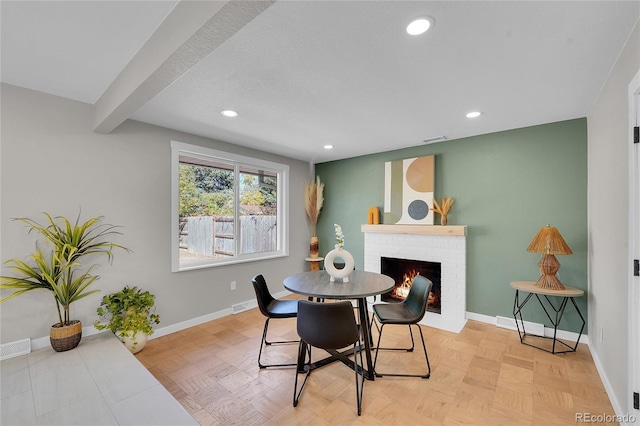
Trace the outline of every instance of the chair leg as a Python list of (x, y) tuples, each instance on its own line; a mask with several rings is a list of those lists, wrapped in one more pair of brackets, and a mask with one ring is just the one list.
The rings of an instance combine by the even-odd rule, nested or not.
[(402, 351), (413, 352), (413, 351), (415, 347), (414, 338), (412, 332), (410, 323), (409, 325), (408, 325), (412, 344), (410, 348), (381, 348), (379, 347), (380, 339), (382, 332), (382, 331), (384, 324), (380, 324), (379, 328), (378, 326), (378, 322), (376, 321), (374, 317), (373, 323), (375, 324), (379, 334), (378, 345), (377, 344), (375, 348), (372, 349), (377, 350), (393, 350)]
[(373, 319), (374, 315), (372, 313), (371, 316), (368, 316), (368, 324), (369, 334), (368, 338), (369, 338), (370, 345), (372, 348), (374, 343), (373, 338), (372, 329)]
[[(362, 369), (364, 365), (363, 360), (361, 347), (358, 341), (354, 346), (354, 356), (355, 384), (357, 407), (357, 413), (359, 417), (361, 415), (362, 407), (362, 403), (364, 383), (364, 375)], [(358, 376), (360, 376), (360, 380), (358, 380)], [(359, 362), (357, 361), (359, 356)]]
[(360, 337), (364, 343), (364, 339), (368, 338), (370, 343), (370, 345), (373, 349), (374, 343), (372, 331), (372, 325), (371, 318), (368, 318), (368, 336), (365, 336), (363, 332), (364, 329), (360, 323), (357, 324), (360, 333)]
[(270, 342), (266, 340), (267, 334), (266, 329), (267, 331), (268, 325), (269, 320), (270, 322), (270, 318), (267, 318), (266, 320), (264, 333), (263, 334), (264, 344), (267, 345), (286, 344), (295, 343), (299, 343), (299, 340), (275, 341)]
[[(299, 357), (298, 360), (294, 384), (293, 401), (293, 406), (297, 407), (301, 396), (311, 372), (311, 361), (312, 357), (311, 350), (311, 346), (301, 341), (299, 348), (299, 353), (304, 353), (304, 357)], [(358, 417), (360, 416), (362, 411), (362, 403), (365, 378), (361, 368), (364, 366), (362, 352), (360, 349), (359, 341), (354, 344), (354, 359), (355, 385), (357, 408)], [(305, 377), (299, 390), (298, 388), (298, 375), (305, 373)]]
[[(299, 347), (299, 353), (303, 354), (303, 356), (299, 356), (298, 359), (295, 375), (293, 398), (293, 406), (296, 407), (298, 403), (303, 390), (311, 373), (311, 346), (300, 340)], [(306, 364), (306, 369), (304, 381), (298, 391), (298, 377), (302, 372), (305, 366)], [(308, 355), (308, 363), (305, 361)]]
[(414, 343), (413, 334), (411, 330), (411, 325), (409, 325), (409, 329), (412, 341), (412, 347), (408, 349), (394, 348), (380, 348), (380, 343), (382, 335), (382, 331), (385, 324), (381, 324), (381, 326), (379, 329), (379, 333), (378, 342), (376, 346), (376, 355), (374, 361), (373, 369), (376, 377), (390, 376), (403, 377), (418, 377), (427, 379), (430, 378), (431, 369), (430, 364), (428, 357), (426, 346), (423, 333), (419, 324), (411, 324), (417, 326), (420, 333), (423, 348), (427, 366), (427, 374), (423, 375), (417, 374), (408, 374), (386, 373), (379, 373), (376, 369), (378, 355), (380, 350), (405, 350), (409, 352), (413, 351)]
[(260, 369), (271, 367), (282, 367), (293, 366), (297, 365), (296, 363), (276, 364), (262, 364), (261, 357), (262, 351), (264, 346), (267, 345), (278, 344), (282, 344), (299, 343), (299, 340), (285, 341), (279, 341), (269, 342), (266, 340), (267, 336), (268, 326), (270, 318), (267, 318), (265, 322), (259, 351), (258, 364)]
[(416, 324), (420, 332), (422, 344), (426, 361), (428, 370), (427, 374), (424, 376), (419, 376), (426, 379), (430, 378), (431, 369), (426, 347), (422, 330), (418, 323)]

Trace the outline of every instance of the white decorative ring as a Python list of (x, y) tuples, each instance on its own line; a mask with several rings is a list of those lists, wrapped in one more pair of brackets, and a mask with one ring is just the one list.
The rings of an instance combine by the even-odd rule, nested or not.
[[(352, 255), (347, 251), (343, 249), (333, 249), (325, 257), (325, 268), (331, 277), (331, 281), (335, 281), (335, 279), (341, 279), (345, 282), (349, 282), (348, 277), (354, 269), (354, 260)], [(340, 258), (344, 260), (345, 266), (341, 269), (337, 269), (334, 264), (335, 258)]]

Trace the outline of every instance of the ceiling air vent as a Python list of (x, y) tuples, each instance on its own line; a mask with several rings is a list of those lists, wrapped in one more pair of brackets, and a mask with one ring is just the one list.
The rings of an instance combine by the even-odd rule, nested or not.
[(444, 141), (448, 140), (446, 136), (437, 136), (439, 137), (434, 137), (426, 139), (423, 140), (424, 143), (427, 144), (435, 143)]

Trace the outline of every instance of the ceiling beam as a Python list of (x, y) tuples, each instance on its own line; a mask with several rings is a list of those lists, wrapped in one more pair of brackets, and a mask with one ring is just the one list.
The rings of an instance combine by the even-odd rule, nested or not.
[(212, 52), (275, 2), (270, 0), (258, 1), (201, 1), (181, 0), (153, 34), (95, 103), (93, 111), (93, 131), (101, 133), (110, 133), (145, 104)]

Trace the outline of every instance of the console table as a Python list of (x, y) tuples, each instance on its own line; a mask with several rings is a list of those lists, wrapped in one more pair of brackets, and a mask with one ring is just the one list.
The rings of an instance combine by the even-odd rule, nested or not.
[[(513, 281), (509, 285), (516, 290), (514, 303), (513, 312), (521, 343), (549, 352), (553, 354), (572, 352), (576, 351), (581, 336), (585, 326), (585, 320), (574, 300), (575, 297), (580, 297), (584, 295), (584, 291), (580, 289), (568, 286), (563, 290), (553, 290), (537, 287), (534, 281)], [(527, 337), (522, 316), (522, 310), (532, 297), (535, 296), (547, 317), (553, 325), (554, 329), (552, 337), (542, 336), (535, 336), (552, 340), (552, 345), (551, 350), (535, 345), (524, 340)], [(557, 328), (564, 314), (567, 304), (570, 301), (581, 319), (582, 323), (578, 338), (573, 348), (557, 338)], [(549, 296), (561, 298), (560, 303), (555, 305)], [(520, 291), (528, 293), (524, 300), (520, 303)], [(556, 343), (568, 348), (564, 350), (556, 350)], [(549, 311), (553, 311), (556, 314), (552, 317)]]

